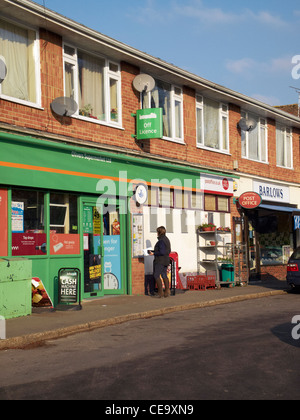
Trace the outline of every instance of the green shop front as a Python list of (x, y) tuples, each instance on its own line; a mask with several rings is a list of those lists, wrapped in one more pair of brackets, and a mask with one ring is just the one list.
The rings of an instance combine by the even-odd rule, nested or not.
[[(58, 304), (58, 273), (61, 268), (76, 268), (81, 274), (80, 299), (103, 296), (105, 294), (127, 294), (131, 292), (130, 271), (130, 244), (127, 240), (130, 236), (130, 220), (126, 211), (128, 190), (125, 181), (123, 191), (119, 191), (119, 182), (116, 177), (122, 164), (120, 160), (115, 160), (96, 151), (42, 140), (1, 133), (0, 138), (1, 151), (0, 166), (0, 227), (1, 231), (0, 260), (11, 265), (14, 260), (22, 261), (31, 260), (32, 278), (37, 281), (41, 280), (54, 306)], [(108, 196), (103, 194), (109, 182), (113, 183), (115, 194)]]
[[(0, 261), (26, 260), (31, 262), (33, 279), (42, 282), (54, 306), (59, 303), (58, 274), (62, 268), (72, 268), (80, 271), (80, 298), (84, 299), (116, 294), (132, 294), (132, 260), (142, 256), (143, 239), (141, 229), (143, 229), (142, 209), (133, 204), (134, 187), (142, 179), (149, 185), (155, 181), (159, 186), (162, 179), (167, 184), (172, 183), (180, 189), (187, 183), (189, 190), (195, 190), (199, 182), (199, 172), (195, 169), (117, 154), (91, 148), (5, 133), (0, 133), (1, 156), (0, 161)], [(140, 236), (140, 245), (135, 238), (135, 233)], [(135, 226), (135, 220), (140, 220), (140, 226)], [(136, 210), (139, 217), (135, 217)]]

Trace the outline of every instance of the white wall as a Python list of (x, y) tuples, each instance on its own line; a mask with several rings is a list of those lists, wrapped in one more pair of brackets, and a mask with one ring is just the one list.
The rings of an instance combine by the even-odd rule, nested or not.
[[(180, 273), (191, 272), (197, 272), (197, 240), (196, 229), (199, 224), (207, 222), (207, 212), (190, 210), (187, 211), (187, 227), (188, 233), (182, 233), (181, 226), (181, 214), (182, 210), (178, 209), (173, 209), (173, 232), (167, 232), (167, 236), (171, 243), (172, 252), (177, 252), (179, 257), (179, 267), (181, 267)], [(144, 248), (154, 248), (157, 241), (157, 237), (156, 232), (150, 232), (150, 221), (149, 208), (145, 206), (143, 210), (144, 216)], [(166, 209), (162, 208), (157, 208), (157, 226), (166, 226)], [(152, 273), (153, 261), (153, 257), (145, 257), (145, 274), (149, 274)], [(214, 213), (214, 222), (218, 228), (220, 225), (220, 213)], [(225, 226), (230, 226), (230, 214), (225, 214)]]

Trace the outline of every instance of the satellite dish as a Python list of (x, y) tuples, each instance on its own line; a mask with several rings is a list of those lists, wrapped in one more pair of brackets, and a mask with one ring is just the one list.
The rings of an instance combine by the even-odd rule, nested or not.
[(69, 117), (73, 115), (77, 110), (78, 109), (78, 105), (75, 100), (69, 97), (59, 97), (55, 99), (54, 99), (51, 104), (51, 108), (54, 113), (60, 116), (65, 116)]
[(2, 56), (0, 56), (0, 84), (2, 83), (5, 78), (7, 74), (7, 68), (4, 57)]
[(249, 132), (255, 129), (257, 125), (257, 121), (255, 119), (251, 118), (242, 118), (239, 122), (238, 124), (242, 131), (246, 131)]
[(145, 74), (141, 74), (137, 76), (136, 76), (134, 80), (133, 81), (133, 85), (135, 89), (139, 92), (146, 92), (144, 93), (150, 92), (154, 89), (155, 85), (155, 81), (154, 78), (149, 75)]

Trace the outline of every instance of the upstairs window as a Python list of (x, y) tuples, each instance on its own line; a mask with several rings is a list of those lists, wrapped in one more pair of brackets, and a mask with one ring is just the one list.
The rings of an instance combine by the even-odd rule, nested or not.
[(78, 104), (79, 108), (78, 115), (85, 118), (95, 121), (95, 120), (106, 123), (121, 125), (121, 75), (119, 65), (108, 60), (108, 59), (82, 51), (74, 47), (68, 45), (64, 45), (64, 73), (65, 95), (75, 100)]
[(0, 20), (0, 53), (4, 58), (8, 70), (6, 77), (0, 86), (0, 93), (2, 98), (13, 99), (25, 104), (32, 103), (40, 106), (40, 90), (38, 37), (36, 31), (24, 27), (18, 26), (12, 23), (6, 21)]
[(292, 129), (278, 124), (276, 126), (276, 154), (277, 166), (288, 168), (293, 168), (292, 147)]
[(197, 95), (196, 98), (196, 113), (197, 135), (197, 146), (204, 147), (224, 152), (229, 152), (229, 136), (228, 113), (228, 105)]
[(163, 108), (163, 134), (165, 138), (182, 142), (184, 138), (183, 129), (183, 105), (182, 90), (181, 88), (159, 80), (156, 80), (156, 84), (154, 90), (150, 93), (142, 94), (144, 95), (142, 99), (143, 108)]
[(250, 113), (245, 112), (241, 112), (241, 118), (251, 119), (255, 120), (257, 124), (253, 130), (249, 131), (245, 131), (241, 130), (242, 153), (242, 157), (260, 162), (267, 163), (268, 158), (267, 153), (267, 124), (266, 120)]

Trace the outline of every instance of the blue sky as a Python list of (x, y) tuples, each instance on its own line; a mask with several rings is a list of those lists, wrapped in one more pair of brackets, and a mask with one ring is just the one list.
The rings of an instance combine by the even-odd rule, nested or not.
[(300, 54), (300, 0), (183, 0), (44, 0), (34, 0), (39, 4), (122, 42), (216, 83), (272, 105), (298, 103), (298, 93), (289, 86), (300, 88), (300, 80), (292, 78), (293, 57)]

